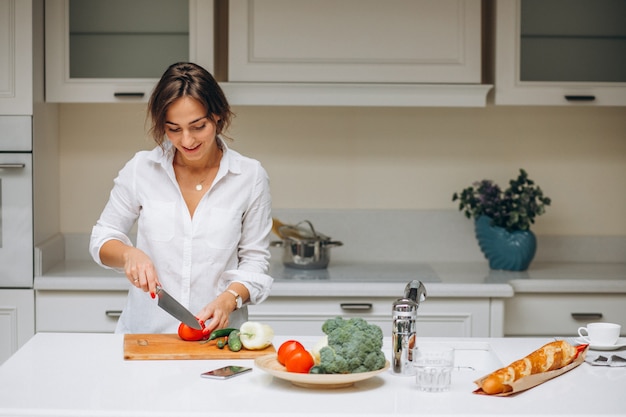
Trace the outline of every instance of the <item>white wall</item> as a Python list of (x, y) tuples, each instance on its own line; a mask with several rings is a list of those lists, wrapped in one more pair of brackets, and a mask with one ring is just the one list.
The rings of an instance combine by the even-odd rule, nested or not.
[[(505, 186), (523, 167), (553, 201), (546, 214), (540, 217), (533, 229), (539, 235), (586, 236), (626, 236), (626, 108), (562, 107), (510, 107), (491, 106), (484, 108), (462, 108), (238, 107), (230, 134), (235, 140), (230, 146), (247, 155), (261, 160), (271, 177), (274, 208), (382, 209), (455, 209), (450, 196), (478, 179), (490, 178)], [(88, 233), (106, 201), (116, 173), (135, 151), (153, 147), (145, 132), (145, 104), (64, 104), (59, 106), (61, 225), (62, 233)]]

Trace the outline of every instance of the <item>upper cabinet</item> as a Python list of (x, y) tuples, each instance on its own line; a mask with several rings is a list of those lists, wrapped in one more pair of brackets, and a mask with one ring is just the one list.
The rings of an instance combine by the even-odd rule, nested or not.
[(496, 4), (496, 49), (495, 104), (516, 105), (592, 105), (626, 106), (626, 26), (623, 21), (626, 14), (626, 2), (622, 0), (498, 0)]
[(33, 59), (32, 53), (33, 25), (32, 1), (28, 0), (0, 0), (0, 115), (33, 115)]
[(370, 105), (456, 105), (461, 106), (484, 105), (489, 86), (481, 85), (481, 0), (365, 0), (229, 0), (228, 16), (228, 80), (224, 87), (232, 102), (243, 104)]
[(192, 61), (204, 66), (208, 71), (213, 71), (213, 0), (46, 0), (46, 100), (50, 102), (95, 102), (146, 101), (157, 80), (170, 64), (180, 61)]
[(438, 106), (484, 107), (490, 86), (482, 84), (482, 59), (481, 0), (187, 0), (46, 0), (46, 100), (53, 102), (113, 102), (146, 101), (158, 78), (169, 64), (183, 59), (196, 62), (215, 73), (232, 105), (275, 105)]
[(391, 83), (481, 83), (481, 15), (480, 0), (424, 0), (365, 1), (359, 0), (229, 0), (229, 81), (297, 82)]

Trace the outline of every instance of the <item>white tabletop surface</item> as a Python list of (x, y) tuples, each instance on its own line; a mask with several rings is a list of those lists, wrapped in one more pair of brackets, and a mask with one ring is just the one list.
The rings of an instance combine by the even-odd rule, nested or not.
[[(202, 416), (211, 415), (234, 416), (409, 416), (438, 416), (442, 415), (479, 416), (514, 415), (521, 416), (564, 415), (573, 416), (626, 416), (626, 367), (618, 368), (596, 367), (584, 363), (571, 371), (541, 385), (512, 397), (498, 398), (472, 394), (475, 387), (472, 381), (494, 369), (459, 370), (454, 373), (451, 391), (442, 393), (427, 393), (418, 391), (413, 378), (397, 376), (388, 371), (348, 388), (324, 390), (297, 387), (288, 382), (275, 378), (258, 368), (249, 373), (225, 381), (200, 378), (200, 373), (224, 365), (237, 363), (254, 366), (253, 360), (221, 360), (135, 361), (123, 359), (123, 336), (108, 334), (83, 334), (39, 333), (0, 367), (0, 416)], [(524, 356), (550, 340), (500, 338), (496, 339), (445, 339), (450, 342), (462, 344), (481, 343), (490, 347), (503, 365)], [(301, 341), (308, 347), (316, 338), (302, 337)], [(275, 345), (279, 345), (286, 337), (275, 337)], [(390, 342), (385, 339), (385, 351)], [(421, 339), (418, 343), (433, 339)]]

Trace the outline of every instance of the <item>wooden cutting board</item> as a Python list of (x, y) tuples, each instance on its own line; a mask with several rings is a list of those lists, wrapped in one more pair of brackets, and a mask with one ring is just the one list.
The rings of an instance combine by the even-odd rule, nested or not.
[(192, 360), (211, 359), (250, 359), (276, 352), (274, 345), (262, 350), (249, 350), (243, 349), (238, 352), (232, 352), (226, 346), (222, 349), (217, 348), (216, 341), (212, 341), (203, 343), (198, 341), (182, 341), (177, 334), (124, 334), (124, 360), (181, 360), (188, 359)]

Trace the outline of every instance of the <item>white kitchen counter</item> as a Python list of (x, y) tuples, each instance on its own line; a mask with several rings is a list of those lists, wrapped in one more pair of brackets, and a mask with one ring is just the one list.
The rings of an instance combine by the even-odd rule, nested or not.
[[(403, 288), (406, 283), (413, 279), (419, 279), (426, 285), (429, 297), (511, 297), (515, 293), (531, 292), (560, 293), (626, 293), (626, 263), (554, 263), (542, 262), (532, 263), (530, 270), (518, 272), (490, 270), (486, 262), (409, 263), (357, 262), (334, 262), (325, 270), (307, 271), (284, 268), (280, 262), (273, 261), (270, 273), (275, 279), (271, 296), (300, 296), (304, 294), (312, 296), (398, 296), (398, 288)], [(121, 274), (100, 267), (90, 260), (61, 260), (35, 278), (35, 290), (76, 290), (115, 291), (128, 289), (129, 284)]]
[[(271, 376), (259, 369), (226, 381), (202, 379), (199, 373), (221, 366), (237, 362), (244, 365), (254, 365), (252, 360), (234, 361), (230, 360), (128, 361), (123, 360), (123, 336), (110, 334), (83, 334), (39, 333), (0, 367), (0, 416), (204, 416), (208, 415), (249, 416), (402, 416), (406, 415), (435, 416), (445, 415), (474, 416), (514, 415), (521, 416), (573, 415), (582, 416), (626, 416), (626, 368), (593, 367), (586, 362), (569, 372), (532, 389), (512, 397), (496, 398), (471, 394), (475, 387), (472, 381), (494, 369), (455, 370), (451, 391), (443, 393), (425, 393), (417, 390), (413, 378), (395, 376), (389, 370), (349, 388), (326, 390), (301, 388)], [(446, 339), (455, 343), (481, 343), (490, 345), (501, 362), (506, 364), (527, 354), (550, 339)], [(307, 346), (314, 342), (314, 338), (299, 338)], [(274, 345), (279, 345), (286, 337), (277, 337)], [(388, 353), (389, 342), (386, 338), (385, 349)]]
[[(488, 274), (488, 267), (485, 271), (475, 272), (451, 271), (450, 276), (439, 276), (429, 264), (389, 263), (364, 263), (353, 263), (335, 264), (324, 270), (308, 271), (285, 268), (279, 263), (272, 264), (271, 274), (275, 279), (272, 290), (272, 296), (366, 296), (395, 297), (402, 293), (405, 285), (412, 279), (418, 279), (425, 283), (429, 297), (509, 297), (513, 295), (512, 287), (507, 282), (486, 282), (484, 273)], [(40, 276), (35, 276), (35, 290), (93, 290), (108, 291), (127, 290), (129, 286), (127, 279), (117, 272), (100, 267), (92, 261), (80, 260), (65, 260), (57, 263)]]

